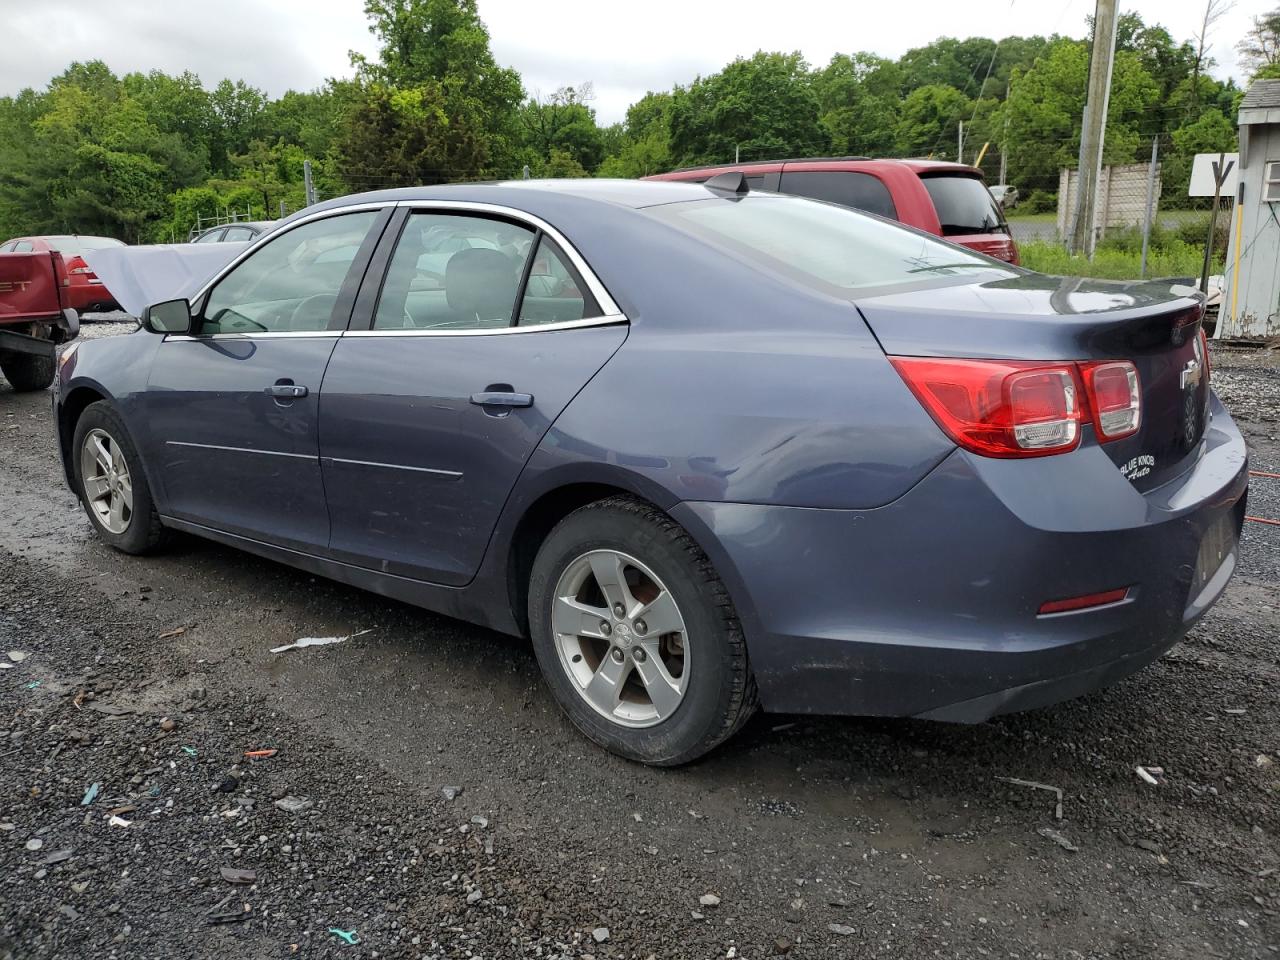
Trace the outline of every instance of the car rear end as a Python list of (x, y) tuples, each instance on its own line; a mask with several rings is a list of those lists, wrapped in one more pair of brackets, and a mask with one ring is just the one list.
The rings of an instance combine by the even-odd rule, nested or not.
[(991, 194), (978, 168), (955, 164), (920, 161), (906, 161), (907, 165), (919, 176), (936, 211), (941, 237), (1002, 261), (1019, 264), (1017, 249), (1001, 206)]
[(66, 235), (47, 237), (46, 241), (51, 249), (58, 251), (63, 257), (69, 281), (66, 296), (69, 305), (80, 312), (118, 309), (118, 303), (102, 281), (87, 264), (84, 258), (85, 251), (124, 246), (120, 241), (103, 237)]
[[(766, 707), (778, 711), (916, 716), (965, 722), (1054, 702), (1109, 684), (1147, 665), (1180, 640), (1221, 595), (1234, 571), (1248, 485), (1244, 439), (1210, 387), (1209, 359), (1200, 325), (1204, 303), (1192, 289), (1151, 282), (1130, 284), (1046, 277), (977, 257), (876, 221), (850, 226), (850, 255), (835, 258), (836, 238), (815, 221), (790, 232), (783, 221), (753, 223), (746, 202), (717, 224), (725, 252), (739, 253), (835, 295), (842, 287), (852, 301), (849, 320), (869, 328), (902, 389), (888, 391), (868, 417), (878, 424), (912, 424), (923, 411), (951, 451), (929, 461), (900, 494), (871, 509), (831, 509), (758, 503), (685, 505), (681, 521), (714, 534), (716, 557), (741, 582), (752, 662)], [(884, 428), (848, 457), (887, 465), (901, 460), (907, 429)]]

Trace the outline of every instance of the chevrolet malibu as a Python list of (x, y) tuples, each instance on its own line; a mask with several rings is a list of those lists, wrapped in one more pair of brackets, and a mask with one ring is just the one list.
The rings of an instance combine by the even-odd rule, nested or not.
[(1166, 283), (1109, 283), (1045, 277), (854, 210), (806, 199), (750, 192), (740, 173), (698, 184), (565, 180), (419, 188), (351, 196), (308, 208), (267, 232), (188, 298), (150, 305), (134, 335), (73, 345), (62, 355), (54, 402), (65, 472), (101, 539), (127, 554), (156, 549), (170, 531), (184, 531), (510, 634), (528, 634), (550, 691), (582, 733), (616, 754), (657, 765), (686, 763), (727, 739), (755, 710), (914, 717), (971, 722), (1076, 696), (1134, 673), (1176, 643), (1221, 595), (1235, 566), (1247, 484), (1245, 443), (1211, 388), (1198, 294)]

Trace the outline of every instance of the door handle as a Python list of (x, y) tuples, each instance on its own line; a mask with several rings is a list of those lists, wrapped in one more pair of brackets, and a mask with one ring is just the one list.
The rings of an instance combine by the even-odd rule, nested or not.
[(290, 383), (278, 383), (266, 388), (265, 393), (277, 399), (296, 399), (308, 396), (308, 388), (303, 385), (297, 385)]
[(532, 407), (534, 399), (532, 394), (502, 391), (497, 392), (483, 392), (472, 394), (469, 401), (474, 405), (512, 408), (521, 407)]

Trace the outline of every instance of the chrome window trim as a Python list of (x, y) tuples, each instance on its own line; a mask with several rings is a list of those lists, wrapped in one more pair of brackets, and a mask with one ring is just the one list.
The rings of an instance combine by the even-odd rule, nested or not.
[(524, 211), (502, 205), (482, 202), (423, 199), (423, 200), (398, 200), (396, 206), (416, 210), (454, 211), (492, 214), (518, 221), (542, 231), (554, 240), (572, 261), (588, 286), (603, 314), (607, 316), (620, 316), (622, 312), (607, 290), (577, 250), (559, 230), (537, 216)]
[(246, 333), (242, 332), (230, 332), (201, 335), (190, 335), (166, 334), (164, 338), (166, 342), (196, 342), (214, 340), (278, 339), (299, 338), (322, 339), (338, 339), (344, 331), (334, 330), (324, 331), (267, 331)]
[(366, 330), (349, 330), (341, 332), (342, 338), (389, 337), (447, 337), (531, 334), (588, 327), (620, 325), (629, 322), (622, 313), (579, 320), (521, 326), (483, 328), (439, 329), (393, 328)]

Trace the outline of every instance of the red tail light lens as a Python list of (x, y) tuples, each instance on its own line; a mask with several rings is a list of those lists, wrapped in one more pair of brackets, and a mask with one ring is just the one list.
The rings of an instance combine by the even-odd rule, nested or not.
[(1115, 440), (1131, 435), (1139, 429), (1141, 414), (1141, 393), (1137, 371), (1132, 363), (1125, 361), (1080, 364), (1086, 390), (1092, 408), (1094, 424), (1100, 441)]
[(947, 435), (964, 448), (983, 455), (1000, 458), (1031, 457), (1066, 452), (1077, 447), (1083, 418), (1074, 364), (987, 360), (898, 357), (890, 358), (905, 382)]

